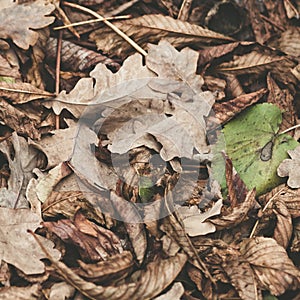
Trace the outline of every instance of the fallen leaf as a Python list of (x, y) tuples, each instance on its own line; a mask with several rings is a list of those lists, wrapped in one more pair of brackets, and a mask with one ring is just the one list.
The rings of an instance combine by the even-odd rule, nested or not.
[(299, 277), (300, 279), (300, 272), (294, 265), (287, 255), (285, 249), (281, 246), (272, 238), (257, 237), (255, 238), (248, 238), (241, 242), (240, 246), (240, 250), (244, 257), (251, 265), (257, 277), (262, 288), (270, 291), (273, 295), (278, 296), (283, 294), (288, 289), (294, 290), (300, 287)]
[[(193, 43), (205, 45), (212, 44), (218, 44), (224, 42), (229, 42), (233, 39), (197, 25), (192, 24), (167, 16), (157, 14), (155, 15), (148, 14), (141, 17), (114, 23), (114, 25), (122, 29), (122, 31), (134, 40), (139, 45), (144, 48), (147, 43), (156, 43), (163, 38), (170, 42), (174, 47), (187, 45)], [(98, 48), (107, 53), (113, 53), (116, 55), (124, 57), (126, 54), (130, 54), (133, 49), (129, 44), (125, 43), (123, 39), (109, 28), (104, 28), (106, 29), (96, 30), (90, 35), (90, 39), (95, 41)]]
[(299, 145), (296, 149), (287, 151), (291, 159), (286, 159), (282, 161), (277, 170), (278, 175), (282, 177), (289, 177), (287, 183), (291, 188), (300, 188), (300, 176), (299, 172), (300, 164), (300, 147)]
[(16, 3), (6, 8), (2, 8), (0, 11), (0, 17), (1, 21), (0, 30), (0, 37), (4, 39), (11, 38), (17, 46), (23, 49), (27, 49), (35, 44), (38, 38), (38, 33), (32, 30), (42, 28), (47, 26), (54, 22), (54, 17), (50, 16), (45, 16), (54, 11), (55, 7), (53, 4), (46, 4), (45, 1), (40, 0), (34, 2), (18, 4)]
[(122, 252), (122, 247), (118, 238), (114, 233), (109, 230), (95, 224), (87, 219), (78, 211), (74, 217), (74, 221), (68, 220), (60, 220), (56, 222), (44, 222), (43, 226), (56, 235), (64, 241), (76, 247), (81, 255), (82, 259), (88, 262), (95, 262), (108, 259), (106, 257)]
[[(276, 173), (278, 166), (287, 156), (287, 151), (297, 147), (298, 142), (288, 135), (284, 134), (277, 134), (282, 119), (280, 109), (271, 104), (264, 103), (253, 106), (240, 114), (226, 125), (224, 129), (224, 141), (220, 139), (215, 149), (216, 153), (221, 150), (225, 150), (226, 154), (232, 159), (233, 165), (243, 181), (249, 189), (256, 187), (257, 195), (261, 195), (279, 184), (283, 181)], [(223, 188), (225, 188), (224, 171), (224, 160), (221, 154), (217, 154), (213, 163), (213, 172), (216, 179), (221, 183)]]
[(76, 273), (83, 278), (92, 282), (99, 283), (111, 282), (119, 280), (128, 275), (132, 271), (134, 264), (134, 260), (131, 252), (127, 251), (123, 251), (122, 253), (110, 256), (106, 259), (108, 260), (96, 262), (98, 263), (87, 264), (79, 260), (78, 263), (80, 267)]
[[(27, 275), (39, 274), (45, 271), (45, 264), (39, 260), (45, 258), (45, 255), (35, 241), (31, 234), (26, 231), (29, 230), (34, 231), (40, 227), (40, 220), (39, 216), (33, 213), (28, 209), (13, 209), (0, 207), (1, 225), (0, 235), (1, 245), (1, 259), (15, 266)], [(57, 259), (61, 256), (58, 250), (53, 249), (54, 244), (46, 238), (40, 237), (45, 248)]]
[(183, 207), (185, 206), (178, 207), (178, 212), (183, 220), (184, 228), (187, 234), (192, 237), (201, 235), (205, 235), (216, 231), (216, 227), (209, 222), (204, 222), (208, 219), (213, 216), (220, 214), (223, 203), (222, 199), (219, 199), (208, 211), (202, 212), (195, 206), (189, 207)]
[(56, 283), (52, 285), (50, 291), (49, 296), (49, 300), (64, 300), (70, 298), (74, 295), (75, 291), (74, 287), (64, 282), (59, 282), (61, 283)]
[(41, 296), (42, 298), (42, 290), (40, 284), (32, 284), (34, 285), (23, 287), (14, 286), (6, 287), (2, 287), (0, 290), (0, 298), (3, 300), (9, 300), (13, 299), (24, 300), (32, 299), (32, 300), (36, 299), (36, 300), (40, 299)]
[(0, 145), (0, 151), (5, 154), (7, 160), (9, 165), (10, 171), (10, 176), (8, 182), (8, 188), (0, 188), (0, 202), (2, 207), (21, 208), (28, 207), (28, 202), (25, 197), (26, 189), (28, 184), (30, 180), (33, 176), (32, 172), (34, 168), (38, 167), (38, 159), (39, 153), (34, 149), (27, 144), (25, 138), (18, 136), (16, 132), (14, 132), (9, 140), (3, 141)]
[(157, 297), (153, 298), (153, 300), (180, 300), (184, 293), (184, 288), (181, 282), (175, 282), (169, 291), (168, 291), (162, 295), (161, 295)]

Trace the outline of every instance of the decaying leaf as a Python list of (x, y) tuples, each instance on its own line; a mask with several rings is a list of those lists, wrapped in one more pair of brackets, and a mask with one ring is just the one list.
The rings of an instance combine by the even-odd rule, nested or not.
[(154, 300), (180, 300), (184, 293), (184, 288), (181, 282), (175, 282), (169, 291), (164, 294), (153, 299)]
[[(168, 16), (158, 15), (144, 15), (144, 16), (132, 19), (113, 23), (118, 27), (144, 49), (147, 43), (156, 43), (163, 38), (170, 42), (175, 47), (179, 46), (181, 47), (193, 43), (205, 45), (214, 44), (218, 44), (222, 42), (229, 42), (233, 40), (231, 38), (188, 22), (181, 21)], [(108, 53), (114, 53), (115, 55), (122, 56), (129, 53), (133, 50), (130, 45), (124, 42), (124, 40), (109, 28), (105, 28), (93, 32), (89, 37), (96, 42), (98, 49)]]
[[(18, 209), (0, 208), (0, 209), (1, 228), (0, 232), (1, 248), (1, 259), (15, 266), (27, 275), (39, 274), (45, 272), (45, 265), (39, 260), (46, 257), (31, 235), (26, 231), (28, 230), (35, 231), (40, 225), (40, 217), (27, 209)], [(53, 249), (53, 244), (50, 240), (40, 237), (44, 246), (57, 260), (61, 254), (58, 251)]]
[(252, 267), (257, 277), (262, 288), (270, 291), (273, 295), (277, 296), (283, 294), (288, 289), (296, 290), (300, 285), (300, 272), (294, 265), (287, 255), (285, 249), (281, 246), (272, 238), (257, 237), (255, 238), (248, 238), (241, 242), (240, 247), (240, 251)]
[(279, 166), (277, 170), (278, 175), (282, 177), (289, 177), (287, 183), (291, 188), (300, 188), (300, 176), (299, 172), (300, 164), (300, 146), (297, 147), (297, 148), (293, 150), (289, 150), (288, 153), (291, 158), (292, 159), (285, 159)]
[(77, 247), (83, 259), (88, 262), (96, 262), (101, 260), (105, 260), (108, 256), (122, 252), (122, 247), (118, 238), (113, 232), (97, 225), (88, 220), (78, 211), (74, 217), (74, 221), (68, 220), (60, 220), (57, 222), (44, 222), (43, 225), (50, 231), (54, 233), (63, 240)]
[(38, 284), (33, 284), (33, 285), (25, 287), (20, 287), (14, 286), (1, 288), (0, 293), (0, 298), (3, 300), (9, 300), (13, 299), (24, 300), (32, 299), (33, 300), (37, 299), (36, 300), (40, 299), (41, 296), (42, 298), (42, 293), (41, 286)]
[(54, 22), (54, 17), (45, 16), (50, 14), (56, 7), (52, 4), (46, 4), (45, 1), (40, 0), (34, 2), (18, 4), (15, 3), (9, 7), (0, 10), (0, 17), (1, 21), (0, 28), (0, 37), (4, 39), (11, 38), (17, 46), (24, 49), (27, 49), (35, 44), (38, 38), (38, 33), (32, 30), (42, 28), (47, 26)]

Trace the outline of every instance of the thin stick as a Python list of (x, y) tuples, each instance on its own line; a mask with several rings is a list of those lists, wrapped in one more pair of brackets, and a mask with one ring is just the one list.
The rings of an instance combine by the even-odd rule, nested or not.
[(189, 13), (193, 0), (183, 0), (183, 2), (180, 9), (178, 16), (178, 19), (184, 21), (186, 21), (188, 18)]
[(300, 127), (300, 124), (298, 124), (296, 125), (291, 127), (277, 134), (280, 135), (278, 134), (283, 134), (298, 128)]
[(45, 96), (52, 97), (55, 95), (52, 93), (41, 93), (32, 91), (16, 89), (10, 88), (0, 87), (0, 90), (12, 92), (18, 93), (31, 94)]
[[(60, 74), (61, 58), (62, 40), (62, 31), (60, 31), (59, 34), (57, 41), (57, 52), (56, 61), (55, 80), (55, 91), (56, 97), (59, 93), (60, 87)], [(59, 115), (56, 115), (55, 122), (55, 127), (57, 131), (60, 127), (60, 119)]]
[[(276, 193), (272, 196), (266, 204), (262, 211), (264, 213), (269, 206), (272, 202), (276, 196), (278, 196), (281, 192), (285, 190), (285, 188), (280, 189), (277, 193)], [(252, 238), (254, 235), (256, 230), (259, 223), (259, 220), (257, 220), (253, 228), (249, 237), (250, 238)]]
[(93, 23), (102, 22), (105, 20), (105, 21), (112, 20), (128, 19), (131, 18), (131, 15), (127, 15), (123, 16), (109, 17), (102, 19), (93, 19), (79, 22), (73, 23), (67, 24), (69, 25), (59, 26), (52, 29), (54, 30), (59, 30), (71, 27), (79, 26)]
[(98, 19), (102, 19), (104, 23), (114, 31), (120, 36), (134, 48), (140, 53), (144, 56), (147, 56), (147, 52), (143, 49), (135, 42), (117, 27), (110, 22), (108, 21), (103, 17), (97, 13), (90, 9), (74, 3), (64, 2), (63, 1), (63, 5), (64, 5), (75, 8), (79, 10), (84, 11), (94, 16)]

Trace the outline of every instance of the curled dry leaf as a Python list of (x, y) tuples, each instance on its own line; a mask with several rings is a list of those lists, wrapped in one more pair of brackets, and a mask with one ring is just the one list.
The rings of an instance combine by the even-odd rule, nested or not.
[(279, 166), (277, 170), (278, 175), (282, 177), (289, 177), (287, 183), (291, 188), (300, 188), (300, 175), (299, 171), (300, 167), (300, 147), (299, 145), (296, 149), (287, 151), (291, 159), (285, 159)]
[(127, 251), (123, 251), (122, 253), (111, 256), (107, 258), (107, 260), (91, 264), (87, 264), (79, 260), (78, 263), (80, 267), (76, 273), (83, 278), (89, 281), (97, 283), (113, 282), (113, 281), (122, 279), (122, 278), (127, 276), (131, 272), (134, 265), (134, 260), (131, 252)]
[(54, 233), (64, 241), (77, 247), (83, 259), (88, 262), (96, 262), (101, 260), (105, 260), (108, 256), (123, 252), (122, 251), (122, 247), (119, 238), (114, 233), (109, 230), (99, 226), (88, 220), (78, 211), (74, 217), (74, 221), (68, 220), (60, 220), (56, 222), (44, 222), (43, 225), (50, 231)]
[(214, 103), (213, 108), (214, 114), (215, 112), (215, 117), (223, 124), (227, 122), (243, 110), (252, 105), (256, 103), (267, 93), (267, 89), (264, 88), (259, 90), (252, 93), (246, 94), (241, 95), (231, 100), (224, 102), (218, 103)]
[(250, 264), (254, 271), (259, 281), (259, 285), (264, 289), (269, 290), (273, 295), (277, 296), (283, 294), (288, 289), (294, 290), (300, 287), (300, 272), (289, 258), (284, 248), (278, 244), (273, 238), (257, 237), (255, 238), (250, 238), (246, 239), (240, 243), (240, 250), (244, 257)]
[(23, 49), (27, 49), (35, 44), (38, 38), (38, 33), (32, 30), (42, 28), (47, 26), (54, 22), (54, 17), (48, 15), (55, 10), (55, 6), (52, 4), (46, 4), (46, 1), (40, 0), (34, 2), (18, 4), (15, 3), (9, 7), (0, 10), (0, 17), (1, 21), (0, 28), (0, 37), (4, 39), (12, 39), (17, 46)]
[(288, 247), (291, 237), (292, 237), (293, 227), (291, 215), (283, 199), (279, 199), (281, 200), (276, 201), (273, 206), (273, 210), (276, 216), (277, 220), (276, 225), (273, 236), (277, 243), (283, 247), (286, 248)]
[[(156, 43), (163, 38), (169, 42), (175, 47), (179, 46), (182, 47), (189, 44), (206, 45), (232, 41), (232, 38), (223, 35), (209, 30), (197, 25), (192, 24), (167, 16), (157, 14), (151, 15), (148, 14), (141, 17), (131, 19), (119, 22), (113, 22), (118, 27), (127, 35), (143, 48), (145, 48), (147, 43)], [(90, 35), (90, 39), (95, 41), (98, 48), (105, 52), (123, 57), (131, 53), (133, 49), (129, 44), (125, 43), (123, 39), (109, 28), (109, 27), (95, 31)]]
[(124, 219), (124, 225), (128, 234), (131, 243), (137, 260), (140, 264), (142, 263), (146, 252), (147, 246), (147, 240), (145, 228), (140, 215), (138, 211), (135, 207), (133, 203), (126, 202), (126, 200), (118, 196), (115, 192), (111, 192), (111, 196), (110, 198), (115, 208), (120, 216), (123, 221)]
[[(0, 211), (1, 229), (0, 231), (1, 259), (2, 260), (15, 266), (27, 275), (40, 274), (45, 271), (45, 265), (39, 260), (46, 257), (31, 235), (26, 231), (29, 230), (34, 231), (40, 227), (40, 217), (27, 209), (13, 209), (0, 207)], [(57, 250), (53, 249), (54, 244), (50, 241), (41, 237), (42, 242), (45, 248), (57, 259), (61, 256)]]

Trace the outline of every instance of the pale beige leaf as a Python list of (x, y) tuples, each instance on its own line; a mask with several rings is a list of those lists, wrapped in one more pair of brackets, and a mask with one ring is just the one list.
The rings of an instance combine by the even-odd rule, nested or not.
[(64, 282), (59, 282), (61, 283), (56, 283), (52, 285), (50, 291), (49, 296), (49, 300), (62, 300), (69, 299), (74, 295), (75, 291), (74, 287)]
[(9, 300), (13, 299), (20, 300), (26, 300), (30, 299), (33, 300), (37, 300), (41, 299), (42, 295), (42, 290), (40, 285), (38, 284), (34, 284), (24, 287), (12, 286), (8, 287), (4, 287), (0, 288), (0, 299), (3, 300)]
[[(155, 14), (153, 15), (146, 15), (137, 18), (116, 22), (114, 24), (143, 48), (146, 48), (147, 43), (156, 43), (163, 38), (170, 42), (175, 47), (179, 46), (182, 47), (185, 45), (192, 44), (202, 45), (217, 44), (225, 42), (233, 41), (231, 38), (196, 25), (166, 16)], [(96, 42), (98, 48), (105, 52), (120, 56), (124, 56), (129, 53), (134, 49), (119, 36), (109, 28), (102, 29), (94, 31), (89, 37)]]
[(184, 288), (181, 282), (175, 282), (169, 291), (164, 294), (153, 299), (154, 300), (180, 300), (184, 293)]
[[(1, 224), (0, 228), (1, 252), (1, 259), (15, 266), (26, 274), (39, 274), (45, 272), (44, 265), (40, 260), (46, 257), (35, 241), (31, 234), (28, 233), (27, 230), (35, 231), (40, 225), (40, 217), (27, 209), (18, 209), (0, 208), (0, 216)], [(42, 243), (54, 257), (59, 258), (60, 254), (57, 250), (53, 249), (54, 244), (51, 241), (41, 237)]]
[(216, 226), (209, 222), (204, 222), (211, 217), (220, 214), (223, 203), (222, 199), (220, 199), (208, 210), (202, 213), (195, 205), (191, 207), (186, 207), (182, 206), (178, 207), (178, 212), (183, 220), (184, 228), (186, 232), (189, 236), (194, 236), (205, 235), (216, 231)]
[[(142, 55), (136, 54), (125, 60), (121, 69), (115, 74), (106, 68), (104, 64), (99, 63), (90, 74), (91, 78), (84, 78), (80, 79), (72, 91), (68, 94), (63, 90), (54, 100), (44, 101), (43, 104), (48, 107), (52, 107), (56, 114), (60, 114), (63, 109), (69, 110), (75, 117), (79, 118), (83, 113), (87, 114), (90, 112), (85, 110), (87, 106), (91, 106), (90, 111), (93, 113), (97, 112), (100, 116), (105, 106), (103, 108), (103, 103), (114, 100), (135, 92), (142, 88), (145, 93), (145, 85), (150, 78), (155, 76), (142, 62)], [(102, 107), (98, 105), (102, 103)]]
[(36, 194), (41, 203), (44, 203), (48, 198), (51, 194), (56, 185), (65, 177), (69, 175), (71, 172), (70, 168), (64, 163), (61, 163), (52, 169), (46, 174), (43, 177), (39, 178), (35, 188)]
[(64, 129), (53, 130), (48, 134), (42, 137), (42, 139), (38, 141), (29, 140), (29, 144), (41, 151), (46, 155), (48, 164), (47, 163), (47, 168), (52, 168), (65, 161), (67, 161), (71, 158), (78, 131), (78, 124), (71, 120), (68, 120), (67, 125), (68, 123), (68, 128)]
[(285, 159), (279, 166), (277, 170), (278, 175), (282, 177), (289, 177), (287, 183), (291, 188), (300, 188), (300, 175), (299, 171), (300, 167), (300, 147), (299, 145), (296, 149), (287, 151), (291, 159)]
[(37, 29), (45, 27), (49, 25), (54, 22), (54, 17), (45, 16), (50, 14), (56, 7), (52, 4), (46, 4), (45, 1), (40, 0), (34, 2), (19, 4), (15, 4), (9, 7), (0, 10), (0, 17), (1, 21), (0, 28), (0, 38), (6, 39), (8, 38), (12, 39), (17, 46), (24, 49), (27, 49), (35, 44), (38, 38), (38, 33), (31, 29)]
[(9, 165), (10, 171), (10, 175), (8, 183), (8, 188), (0, 188), (0, 202), (2, 207), (21, 208), (28, 207), (28, 202), (25, 197), (26, 189), (30, 179), (33, 177), (33, 169), (38, 166), (38, 151), (27, 144), (25, 138), (18, 136), (16, 132), (14, 132), (11, 137), (11, 138), (0, 143), (0, 151), (5, 155)]
[(270, 291), (273, 295), (277, 296), (283, 294), (287, 289), (294, 290), (300, 287), (300, 272), (289, 258), (287, 255), (286, 250), (281, 246), (272, 238), (257, 237), (255, 238), (250, 238), (243, 240), (240, 244), (240, 250), (244, 257), (251, 265), (257, 277), (262, 288)]

